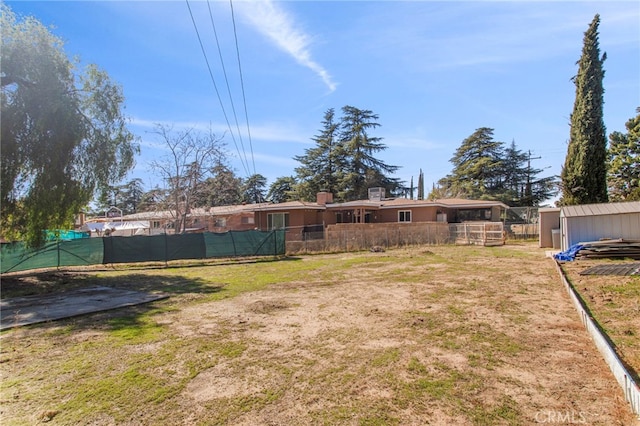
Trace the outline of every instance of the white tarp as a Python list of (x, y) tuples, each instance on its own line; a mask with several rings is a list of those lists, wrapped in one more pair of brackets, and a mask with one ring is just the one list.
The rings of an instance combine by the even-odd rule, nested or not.
[(105, 229), (109, 229), (117, 231), (122, 230), (127, 230), (150, 229), (150, 221), (116, 221), (114, 222), (105, 222), (85, 223), (82, 227), (92, 232), (101, 232), (105, 230)]

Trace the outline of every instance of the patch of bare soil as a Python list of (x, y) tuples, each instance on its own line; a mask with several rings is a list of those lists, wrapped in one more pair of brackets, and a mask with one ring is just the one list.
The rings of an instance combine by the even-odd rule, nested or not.
[(599, 327), (604, 331), (613, 344), (617, 354), (628, 370), (634, 377), (636, 383), (640, 383), (640, 276), (596, 275), (584, 275), (580, 273), (596, 266), (606, 265), (610, 266), (637, 263), (632, 261), (605, 259), (588, 259), (563, 263), (562, 267), (569, 280), (579, 293)]
[[(490, 248), (431, 247), (302, 257), (300, 262), (322, 262), (316, 273), (227, 299), (195, 303), (178, 302), (182, 295), (164, 303), (174, 308), (153, 317), (163, 336), (149, 343), (117, 347), (117, 356), (122, 369), (135, 363), (140, 378), (163, 378), (157, 383), (176, 382), (175, 391), (159, 403), (132, 395), (139, 405), (134, 414), (99, 408), (82, 424), (187, 424), (282, 425), (336, 424), (353, 425), (505, 425), (572, 424), (636, 426), (640, 423), (630, 410), (623, 393), (584, 328), (561, 283), (552, 260), (545, 258), (543, 250), (529, 244)], [(37, 329), (25, 329), (10, 336), (16, 340), (2, 367), (3, 376), (20, 382), (19, 371), (29, 363), (40, 362), (45, 375), (47, 362), (55, 362), (55, 353), (34, 361), (20, 345), (39, 338)], [(12, 389), (3, 395), (1, 416), (26, 425), (33, 414), (52, 407), (37, 407), (37, 396), (20, 400)], [(60, 357), (73, 351), (74, 345), (83, 344), (90, 351), (101, 336), (84, 330), (57, 337), (56, 348)], [(162, 363), (149, 368), (149, 359), (163, 356)], [(51, 419), (51, 424), (64, 421), (64, 410)], [(621, 332), (637, 324), (637, 316)], [(579, 282), (579, 289), (590, 286)]]
[[(580, 423), (595, 425), (632, 425), (636, 422), (608, 368), (587, 335), (556, 274), (551, 260), (521, 256), (470, 258), (461, 271), (428, 260), (436, 249), (419, 255), (414, 264), (395, 271), (386, 266), (386, 274), (375, 273), (375, 255), (367, 267), (355, 267), (345, 279), (332, 283), (287, 283), (219, 303), (191, 307), (180, 314), (191, 320), (179, 333), (195, 335), (213, 323), (229, 328), (236, 340), (250, 343), (241, 358), (227, 361), (199, 374), (182, 393), (184, 409), (194, 405), (225, 406), (225, 399), (258, 397), (279, 388), (281, 394), (271, 403), (235, 417), (231, 423), (243, 425), (328, 423), (361, 424), (370, 416), (381, 424), (507, 424)], [(425, 277), (411, 280), (401, 279), (406, 274)], [(455, 251), (448, 251), (437, 256), (455, 256)], [(192, 319), (206, 317), (206, 325)], [(357, 406), (348, 417), (341, 414)], [(516, 253), (524, 248), (511, 247)]]

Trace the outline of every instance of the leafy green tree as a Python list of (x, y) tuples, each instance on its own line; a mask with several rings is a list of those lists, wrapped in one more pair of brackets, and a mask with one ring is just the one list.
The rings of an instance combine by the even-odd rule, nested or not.
[(212, 168), (212, 177), (207, 178), (203, 183), (202, 197), (197, 202), (197, 207), (235, 205), (241, 203), (243, 198), (243, 183), (241, 178), (236, 175), (230, 167), (220, 162)]
[(141, 178), (136, 178), (131, 180), (122, 186), (122, 190), (123, 202), (121, 208), (125, 214), (129, 214), (136, 213), (144, 192), (143, 182)]
[(136, 178), (123, 185), (115, 186), (110, 186), (102, 190), (98, 199), (98, 206), (102, 211), (106, 211), (111, 207), (116, 207), (122, 210), (123, 214), (129, 214), (136, 213), (139, 204), (144, 193), (143, 183), (140, 178)]
[(372, 131), (378, 127), (378, 116), (369, 110), (363, 110), (350, 106), (344, 106), (342, 110), (342, 117), (336, 122), (334, 109), (328, 109), (324, 116), (323, 127), (319, 135), (313, 138), (316, 145), (312, 148), (305, 150), (305, 155), (293, 157), (302, 165), (296, 169), (296, 192), (303, 200), (314, 201), (318, 191), (328, 191), (333, 193), (336, 201), (348, 201), (367, 198), (369, 187), (384, 187), (388, 195), (406, 190), (398, 179), (390, 177), (398, 168), (376, 158), (375, 154), (386, 149), (380, 138), (371, 135)]
[(296, 200), (298, 197), (296, 189), (297, 185), (296, 177), (290, 176), (288, 177), (281, 177), (276, 179), (271, 185), (267, 194), (267, 199), (274, 203), (279, 203)]
[(614, 132), (609, 135), (610, 144), (608, 153), (609, 158), (608, 184), (611, 201), (640, 201), (640, 108), (636, 108), (637, 116), (630, 119), (624, 124), (628, 133)]
[(1, 12), (1, 110), (2, 120), (0, 146), (2, 157), (0, 176), (0, 232), (7, 239), (23, 239), (33, 247), (44, 243), (44, 229), (69, 228), (73, 223), (74, 215), (83, 210), (99, 191), (122, 180), (134, 164), (134, 157), (140, 151), (133, 136), (127, 129), (122, 110), (124, 99), (121, 87), (113, 83), (105, 72), (90, 64), (81, 73), (79, 64), (71, 61), (65, 54), (62, 40), (54, 35), (36, 19), (29, 17), (20, 20), (7, 5), (1, 5)]
[(493, 129), (485, 128), (480, 128), (462, 143), (450, 161), (455, 165), (452, 174), (440, 179), (429, 195), (429, 199), (450, 198), (466, 198), (499, 200), (510, 206), (536, 206), (555, 195), (557, 191), (557, 176), (539, 178), (538, 175), (544, 170), (531, 167), (531, 154), (518, 149), (514, 140), (506, 149), (502, 142), (493, 141)]
[(167, 207), (166, 202), (169, 198), (169, 193), (167, 189), (161, 188), (157, 185), (156, 187), (142, 194), (140, 201), (137, 208), (137, 211), (142, 212), (157, 212), (161, 211), (166, 210)]
[(607, 144), (606, 131), (603, 119), (603, 97), (604, 93), (603, 82), (604, 75), (603, 64), (606, 58), (606, 53), (600, 56), (598, 36), (598, 29), (600, 21), (600, 16), (596, 14), (584, 36), (584, 43), (581, 57), (578, 63), (578, 74), (573, 78), (576, 88), (576, 93), (571, 120), (570, 137), (566, 159), (561, 173), (562, 185), (562, 197), (559, 204), (570, 205), (592, 203), (603, 203), (608, 201), (607, 188)]
[(267, 179), (263, 175), (259, 174), (255, 174), (248, 177), (244, 184), (243, 201), (247, 203), (261, 203), (265, 201), (265, 195), (267, 183)]
[(335, 110), (333, 108), (326, 110), (322, 123), (322, 129), (318, 135), (312, 138), (315, 143), (314, 147), (305, 150), (305, 155), (294, 157), (301, 165), (295, 169), (297, 185), (297, 191), (304, 200), (314, 200), (318, 192), (322, 191), (335, 192), (337, 188), (337, 184), (341, 167), (340, 162), (340, 158), (341, 152), (338, 143), (338, 135), (339, 123), (334, 122), (335, 116)]
[(493, 140), (493, 129), (484, 127), (476, 130), (472, 135), (465, 139), (456, 151), (450, 161), (453, 165), (452, 173), (438, 182), (446, 188), (445, 192), (459, 194), (472, 199), (494, 199), (496, 191), (501, 185), (503, 161), (502, 156), (502, 149), (503, 143)]
[(530, 195), (531, 185), (526, 183), (530, 180), (530, 171), (527, 166), (529, 155), (521, 150), (518, 149), (514, 139), (511, 144), (503, 150), (502, 164), (501, 191), (502, 193), (500, 198), (504, 200), (511, 200), (515, 203), (517, 199), (527, 198), (527, 188)]

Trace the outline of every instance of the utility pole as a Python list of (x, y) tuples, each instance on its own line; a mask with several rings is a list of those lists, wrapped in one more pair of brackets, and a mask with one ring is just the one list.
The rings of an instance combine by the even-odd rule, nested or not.
[(526, 202), (528, 207), (532, 206), (532, 198), (531, 177), (531, 160), (534, 159), (539, 159), (543, 158), (539, 156), (537, 157), (533, 157), (531, 156), (531, 152), (532, 151), (528, 150), (528, 159), (527, 174), (527, 178), (525, 190), (525, 196)]

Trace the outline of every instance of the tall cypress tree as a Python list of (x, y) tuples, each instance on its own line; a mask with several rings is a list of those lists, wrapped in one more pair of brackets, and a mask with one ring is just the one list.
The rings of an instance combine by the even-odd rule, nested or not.
[(606, 53), (600, 56), (598, 37), (599, 15), (595, 16), (584, 36), (584, 43), (581, 57), (578, 63), (578, 74), (573, 78), (576, 88), (576, 96), (572, 113), (569, 145), (564, 167), (561, 173), (563, 195), (560, 204), (567, 205), (607, 202), (607, 146), (606, 131), (603, 119), (603, 79), (604, 75), (603, 64), (606, 58)]
[(418, 184), (418, 200), (422, 200), (425, 198), (424, 195), (424, 175), (422, 169), (420, 169)]

